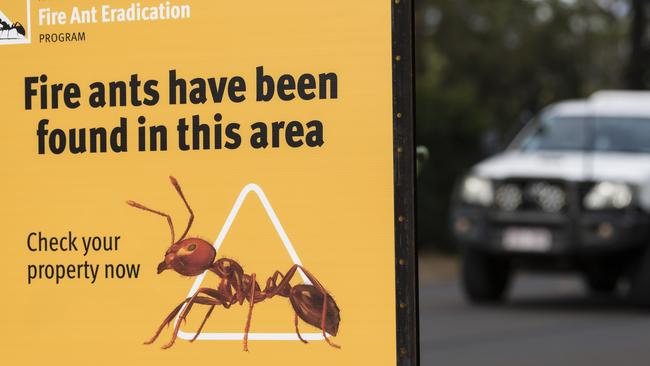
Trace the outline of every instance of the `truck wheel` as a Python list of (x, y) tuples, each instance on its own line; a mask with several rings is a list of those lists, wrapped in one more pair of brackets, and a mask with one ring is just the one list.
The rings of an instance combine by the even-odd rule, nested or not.
[(630, 284), (630, 298), (634, 304), (646, 308), (650, 308), (650, 249), (647, 249), (636, 265), (632, 273)]
[(618, 277), (616, 274), (605, 272), (594, 272), (585, 272), (585, 281), (589, 289), (592, 293), (609, 294), (613, 293), (617, 288), (618, 281)]
[(469, 301), (475, 303), (480, 303), (497, 302), (502, 300), (510, 281), (511, 273), (511, 268), (507, 261), (486, 253), (481, 252), (473, 249), (468, 248), (463, 252), (462, 269), (462, 283), (465, 294)]

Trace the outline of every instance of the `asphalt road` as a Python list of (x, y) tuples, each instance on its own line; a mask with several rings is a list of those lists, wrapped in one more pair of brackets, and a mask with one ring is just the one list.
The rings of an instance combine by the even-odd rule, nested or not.
[(442, 280), (421, 280), (420, 300), (421, 365), (454, 366), (458, 365), (485, 366), (545, 366), (554, 365), (587, 366), (612, 365), (621, 366), (650, 365), (650, 311), (644, 312), (626, 305), (624, 301), (614, 296), (588, 297), (579, 278), (575, 276), (563, 275), (543, 276), (526, 274), (517, 277), (508, 302), (499, 306), (470, 306), (464, 300), (456, 279), (448, 277)]

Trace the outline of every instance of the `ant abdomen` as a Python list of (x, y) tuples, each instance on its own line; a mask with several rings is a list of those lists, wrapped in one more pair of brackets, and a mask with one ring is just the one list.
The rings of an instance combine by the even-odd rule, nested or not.
[[(290, 300), (292, 305), (297, 315), (305, 322), (317, 328), (321, 328), (323, 326), (322, 322), (323, 306), (325, 295), (313, 285), (302, 284), (291, 287)], [(340, 312), (338, 307), (334, 300), (331, 296), (327, 296), (326, 314), (324, 328), (327, 333), (333, 336), (337, 336), (340, 320)]]

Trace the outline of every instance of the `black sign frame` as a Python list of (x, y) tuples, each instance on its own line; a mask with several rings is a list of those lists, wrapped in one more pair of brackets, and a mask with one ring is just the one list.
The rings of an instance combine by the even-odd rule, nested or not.
[(391, 0), (392, 26), (392, 70), (393, 92), (394, 184), (395, 264), (396, 292), (397, 366), (419, 366), (419, 344), (418, 275), (417, 248), (415, 242), (416, 235), (415, 204), (415, 159), (414, 126), (414, 93), (413, 72), (414, 68), (413, 35), (413, 21), (414, 13), (412, 0)]

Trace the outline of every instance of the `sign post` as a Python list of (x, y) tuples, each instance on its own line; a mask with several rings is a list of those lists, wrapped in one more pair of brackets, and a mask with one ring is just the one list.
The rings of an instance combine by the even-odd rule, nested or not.
[(6, 327), (0, 338), (5, 363), (102, 364), (130, 363), (163, 365), (230, 363), (241, 365), (418, 365), (417, 255), (415, 251), (412, 50), (412, 3), (404, 0), (361, 2), (335, 0), (317, 3), (291, 0), (281, 2), (127, 1), (26, 1), (0, 5), (2, 66), (0, 96), (4, 125), (0, 148), (5, 174), (1, 182), (6, 262), (0, 269)]

